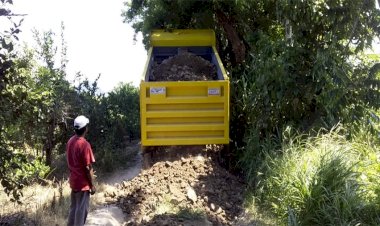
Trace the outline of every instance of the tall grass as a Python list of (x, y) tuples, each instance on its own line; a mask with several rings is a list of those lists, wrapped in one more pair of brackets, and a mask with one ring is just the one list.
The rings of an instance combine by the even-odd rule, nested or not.
[[(262, 145), (261, 162), (257, 159), (253, 179), (256, 197), (264, 207), (274, 213), (284, 224), (293, 225), (380, 225), (380, 157), (379, 144), (376, 139), (363, 139), (363, 134), (353, 136), (351, 140), (346, 139), (347, 132), (340, 127), (329, 132), (311, 137), (285, 135), (279, 148), (271, 149), (275, 145)], [(270, 139), (265, 143), (272, 143)]]
[(4, 193), (0, 192), (0, 201), (4, 201), (0, 212), (0, 216), (16, 216), (9, 219), (5, 219), (5, 225), (37, 225), (35, 226), (44, 225), (66, 225), (66, 223), (70, 202), (70, 191), (67, 181), (61, 181), (43, 186), (38, 184), (34, 184), (27, 187), (23, 190), (24, 195), (21, 199), (22, 204), (17, 204), (5, 201), (8, 199)]
[[(19, 204), (8, 202), (6, 194), (0, 191), (0, 201), (1, 205), (0, 212), (0, 225), (15, 225), (13, 226), (29, 225), (33, 226), (67, 225), (67, 221), (69, 209), (71, 203), (70, 198), (71, 191), (68, 180), (63, 179), (55, 183), (51, 183), (46, 185), (34, 184), (25, 188), (24, 191), (24, 195), (21, 199), (21, 203)], [(104, 192), (110, 187), (103, 183), (96, 183), (97, 193), (90, 198), (90, 211), (98, 206), (106, 205), (106, 201), (104, 197)]]

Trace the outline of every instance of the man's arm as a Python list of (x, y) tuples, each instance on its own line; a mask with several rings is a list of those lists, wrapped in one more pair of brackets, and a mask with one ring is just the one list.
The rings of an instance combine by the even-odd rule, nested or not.
[(86, 175), (90, 185), (90, 193), (93, 195), (96, 191), (94, 184), (95, 174), (94, 176), (94, 171), (91, 164), (86, 166)]

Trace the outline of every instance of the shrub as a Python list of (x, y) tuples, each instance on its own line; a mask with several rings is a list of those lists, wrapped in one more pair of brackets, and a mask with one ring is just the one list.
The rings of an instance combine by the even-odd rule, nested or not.
[(266, 151), (263, 155), (263, 161), (258, 168), (262, 169), (256, 182), (256, 194), (263, 205), (270, 209), (285, 222), (287, 220), (294, 225), (355, 225), (359, 224), (370, 225), (378, 225), (380, 221), (379, 191), (380, 187), (378, 182), (380, 173), (379, 145), (363, 142), (359, 140), (348, 140), (341, 134), (345, 131), (337, 129), (323, 135), (319, 134), (315, 137), (305, 139), (301, 136), (291, 137), (282, 141), (282, 148), (277, 151)]

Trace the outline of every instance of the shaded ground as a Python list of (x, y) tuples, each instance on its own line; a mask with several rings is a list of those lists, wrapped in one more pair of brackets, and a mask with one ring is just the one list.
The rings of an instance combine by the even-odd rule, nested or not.
[(242, 206), (243, 202), (244, 185), (240, 179), (232, 175), (219, 165), (209, 153), (199, 147), (193, 154), (189, 153), (177, 153), (174, 157), (167, 161), (159, 161), (155, 163), (149, 168), (143, 171), (137, 176), (129, 181), (125, 181), (118, 186), (118, 189), (107, 191), (106, 196), (114, 200), (117, 206), (119, 206), (126, 214), (127, 225), (235, 225), (236, 221), (241, 214), (243, 210)]
[[(139, 174), (141, 170), (142, 166), (141, 167), (142, 162), (142, 158), (140, 154), (137, 154), (132, 161), (133, 162), (131, 166), (126, 169), (123, 169), (117, 170), (109, 175), (104, 176), (104, 177), (101, 182), (106, 185), (111, 186), (117, 186), (117, 184), (121, 183), (121, 182), (129, 180), (133, 178)], [(134, 148), (139, 149), (139, 145), (136, 145), (131, 148)]]

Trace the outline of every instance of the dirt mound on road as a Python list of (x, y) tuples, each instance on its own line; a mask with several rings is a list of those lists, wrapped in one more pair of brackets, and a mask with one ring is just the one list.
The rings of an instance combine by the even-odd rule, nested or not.
[(217, 79), (215, 66), (210, 62), (197, 55), (188, 52), (184, 52), (177, 55), (164, 60), (159, 64), (155, 63), (153, 66), (152, 72), (150, 76), (150, 81), (192, 81), (213, 80)]
[(143, 171), (136, 177), (129, 181), (125, 181), (119, 185), (119, 190), (108, 193), (117, 200), (117, 205), (126, 213), (129, 220), (129, 225), (233, 225), (237, 217), (241, 215), (244, 189), (244, 185), (239, 179), (232, 175), (216, 163), (212, 158), (204, 156), (197, 156), (183, 157), (174, 161), (158, 162), (148, 169)]

